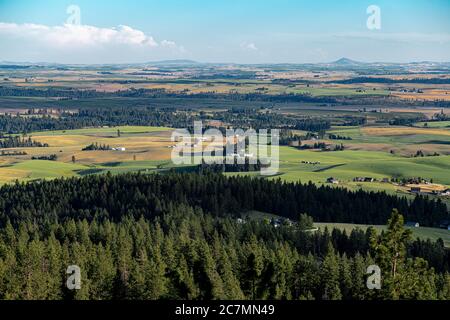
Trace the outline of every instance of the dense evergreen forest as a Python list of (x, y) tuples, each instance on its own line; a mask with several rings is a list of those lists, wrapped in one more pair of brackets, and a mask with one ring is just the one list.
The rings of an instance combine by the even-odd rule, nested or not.
[(163, 126), (177, 128), (192, 128), (194, 120), (216, 120), (238, 128), (246, 129), (251, 128), (258, 130), (272, 128), (286, 128), (310, 131), (317, 131), (330, 129), (330, 121), (312, 117), (303, 118), (290, 117), (274, 113), (262, 112), (256, 109), (231, 109), (227, 112), (214, 112), (210, 114), (194, 112), (187, 110), (161, 109), (150, 107), (131, 107), (123, 108), (105, 107), (103, 108), (82, 108), (77, 113), (69, 112), (62, 112), (59, 118), (48, 115), (40, 115), (36, 117), (23, 117), (15, 115), (0, 115), (0, 132), (12, 134), (17, 134), (49, 130), (67, 130), (88, 127), (133, 125), (144, 126)]
[[(311, 221), (303, 212), (318, 216), (318, 212), (309, 211), (307, 206), (321, 197), (322, 190), (315, 187), (244, 178), (228, 178), (214, 174), (173, 174), (153, 175), (91, 176), (80, 179), (63, 179), (45, 182), (3, 186), (0, 190), (0, 299), (326, 299), (450, 299), (449, 254), (442, 242), (412, 241), (410, 232), (405, 230), (403, 216), (390, 206), (380, 213), (389, 219), (387, 232), (378, 235), (372, 227), (365, 232), (356, 229), (349, 235), (338, 230), (309, 232)], [(299, 197), (305, 205), (288, 211), (298, 222), (293, 225), (283, 225), (277, 228), (263, 221), (246, 219), (240, 221), (234, 213), (274, 201), (271, 209)], [(65, 286), (67, 265), (80, 266), (82, 277), (81, 290), (69, 291)], [(382, 271), (382, 290), (369, 290), (366, 286), (367, 266), (378, 264)], [(408, 205), (384, 197), (384, 201), (410, 212), (418, 203)], [(333, 198), (345, 197), (346, 193), (329, 193), (326, 211), (336, 202)], [(361, 205), (373, 195), (357, 193)], [(429, 202), (420, 206), (435, 208), (427, 214), (439, 209)], [(365, 210), (374, 206), (372, 201), (364, 204)], [(351, 202), (345, 202), (348, 212), (352, 212)]]
[(251, 210), (256, 210), (275, 214), (295, 220), (299, 213), (306, 213), (319, 222), (336, 222), (366, 224), (385, 224), (393, 208), (397, 208), (409, 221), (417, 221), (424, 226), (436, 226), (443, 220), (449, 220), (449, 212), (445, 204), (438, 200), (432, 200), (419, 195), (412, 201), (382, 192), (351, 191), (344, 189), (310, 184), (291, 183), (246, 177), (228, 177), (218, 174), (208, 174), (170, 173), (165, 175), (130, 174), (117, 176), (105, 175), (55, 180), (32, 184), (18, 183), (0, 187), (0, 223), (4, 224), (8, 218), (14, 223), (22, 221), (34, 221), (39, 223), (70, 218), (85, 218), (90, 221), (96, 218), (106, 218), (118, 221), (123, 215), (151, 218), (178, 204), (199, 207), (205, 212), (221, 217)]

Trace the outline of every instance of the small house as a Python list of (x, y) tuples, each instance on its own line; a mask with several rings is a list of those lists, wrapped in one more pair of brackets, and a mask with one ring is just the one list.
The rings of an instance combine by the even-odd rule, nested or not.
[(331, 177), (327, 179), (327, 183), (335, 184), (339, 184), (339, 180), (336, 179), (332, 177)]
[(271, 222), (271, 224), (274, 228), (278, 228), (280, 227), (282, 222), (281, 221), (280, 219), (276, 219), (272, 218), (270, 224)]
[(450, 221), (448, 220), (442, 220), (439, 225), (439, 228), (444, 229), (448, 229), (449, 231), (450, 225)]
[(420, 226), (419, 222), (407, 221), (405, 224), (405, 226), (410, 227), (412, 227), (416, 228), (420, 227)]

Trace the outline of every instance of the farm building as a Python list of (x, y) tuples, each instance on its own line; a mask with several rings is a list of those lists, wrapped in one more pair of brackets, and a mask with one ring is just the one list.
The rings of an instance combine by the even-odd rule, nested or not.
[(339, 180), (336, 179), (332, 177), (331, 177), (327, 179), (327, 183), (335, 184), (339, 184)]
[(450, 230), (450, 221), (448, 220), (442, 220), (439, 225), (439, 228), (444, 229)]
[(419, 222), (407, 221), (405, 224), (405, 226), (410, 227), (412, 227), (416, 228), (420, 227), (420, 226)]
[(291, 220), (290, 219), (282, 218), (272, 218), (270, 222), (270, 223), (273, 227), (277, 228), (283, 225), (286, 226), (293, 226), (293, 224)]

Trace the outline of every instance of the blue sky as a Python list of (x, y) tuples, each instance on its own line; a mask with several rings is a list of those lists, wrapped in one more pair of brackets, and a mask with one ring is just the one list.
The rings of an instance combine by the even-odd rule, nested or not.
[[(71, 63), (89, 63), (140, 62), (165, 59), (191, 59), (208, 62), (236, 62), (240, 63), (287, 62), (295, 63), (333, 61), (343, 56), (362, 61), (385, 61), (400, 62), (426, 60), (450, 61), (450, 0), (370, 0), (315, 1), (291, 0), (153, 0), (148, 1), (136, 0), (119, 1), (93, 0), (0, 0), (0, 60), (19, 61), (45, 61)], [(381, 29), (369, 30), (366, 24), (369, 15), (366, 11), (371, 4), (380, 7)], [(69, 5), (76, 5), (80, 8), (81, 26), (73, 28), (64, 25), (69, 17), (66, 11)]]

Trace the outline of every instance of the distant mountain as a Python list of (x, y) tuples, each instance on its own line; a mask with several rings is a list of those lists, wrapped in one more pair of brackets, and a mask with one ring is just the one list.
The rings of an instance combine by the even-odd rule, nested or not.
[(352, 60), (344, 57), (338, 60), (331, 63), (331, 64), (335, 65), (346, 66), (355, 66), (364, 64), (364, 63)]

